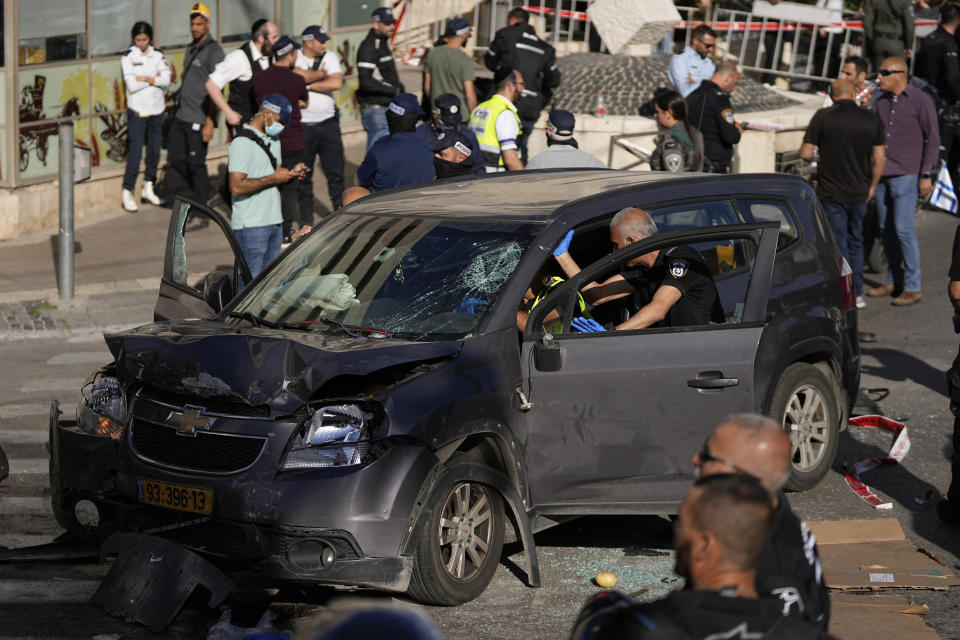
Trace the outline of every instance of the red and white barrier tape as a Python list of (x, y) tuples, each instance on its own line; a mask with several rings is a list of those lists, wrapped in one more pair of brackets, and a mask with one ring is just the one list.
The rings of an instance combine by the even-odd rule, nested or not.
[(845, 475), (845, 480), (855, 493), (876, 509), (892, 509), (892, 504), (884, 502), (869, 489), (860, 479), (860, 474), (882, 465), (900, 463), (910, 450), (910, 441), (906, 427), (903, 423), (878, 415), (868, 415), (851, 418), (848, 422), (849, 426), (876, 428), (893, 434), (895, 439), (886, 458), (868, 458), (855, 463), (850, 472)]

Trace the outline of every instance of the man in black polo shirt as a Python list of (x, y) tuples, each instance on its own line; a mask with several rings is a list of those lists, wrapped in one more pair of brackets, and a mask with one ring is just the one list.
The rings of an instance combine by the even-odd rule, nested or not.
[[(632, 259), (626, 265), (629, 269), (613, 276), (602, 283), (591, 282), (580, 290), (585, 299), (595, 306), (632, 295), (634, 312), (628, 320), (615, 326), (615, 330), (633, 330), (651, 327), (673, 327), (707, 325), (712, 322), (723, 323), (725, 318), (714, 281), (705, 262), (698, 252), (690, 247), (681, 245), (663, 249), (658, 249)], [(657, 234), (657, 226), (646, 212), (635, 208), (626, 208), (615, 214), (610, 223), (610, 238), (617, 250)], [(567, 250), (573, 235), (571, 230), (554, 251), (555, 258), (568, 277), (573, 277), (581, 270)], [(604, 327), (589, 318), (576, 318), (572, 326), (582, 332), (605, 331)]]
[(849, 79), (840, 78), (831, 85), (832, 106), (817, 111), (808, 125), (799, 154), (805, 161), (813, 160), (815, 146), (819, 148), (818, 177), (816, 189), (840, 249), (853, 271), (858, 307), (864, 307), (863, 292), (863, 221), (867, 208), (867, 202), (872, 199), (885, 165), (884, 134), (882, 122), (872, 111), (858, 107), (855, 101), (856, 87)]

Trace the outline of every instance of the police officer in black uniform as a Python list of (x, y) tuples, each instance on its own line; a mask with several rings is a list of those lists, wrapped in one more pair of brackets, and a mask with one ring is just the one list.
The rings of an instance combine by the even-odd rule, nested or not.
[(733, 146), (740, 141), (742, 130), (736, 122), (730, 99), (730, 95), (738, 84), (739, 74), (735, 64), (729, 61), (719, 62), (711, 79), (703, 81), (699, 87), (687, 97), (689, 120), (703, 134), (705, 155), (704, 171), (712, 173), (730, 173), (733, 154)]
[(958, 170), (960, 163), (960, 121), (960, 63), (956, 38), (957, 29), (960, 24), (960, 5), (944, 3), (940, 8), (940, 23), (936, 30), (924, 38), (918, 62), (917, 74), (936, 88), (937, 92), (945, 107), (940, 115), (940, 137), (943, 154), (955, 188), (959, 177)]
[(495, 72), (501, 68), (512, 68), (520, 72), (524, 81), (524, 88), (516, 105), (521, 124), (521, 136), (518, 142), (521, 158), (528, 159), (527, 146), (529, 137), (544, 105), (548, 103), (553, 89), (560, 85), (561, 75), (556, 65), (554, 48), (539, 38), (529, 23), (529, 12), (516, 7), (507, 14), (507, 27), (498, 30), (484, 57), (485, 67)]
[[(723, 323), (725, 318), (714, 281), (704, 260), (696, 250), (690, 247), (679, 245), (670, 248), (655, 250), (632, 259), (627, 264), (628, 269), (607, 279), (602, 283), (591, 282), (581, 289), (584, 298), (594, 306), (631, 296), (631, 318), (615, 326), (615, 330), (632, 330), (650, 327), (673, 327), (707, 325), (712, 322)], [(657, 234), (656, 225), (646, 212), (635, 208), (626, 208), (617, 213), (610, 222), (610, 240), (618, 250)], [(554, 251), (555, 257), (569, 279), (573, 277), (581, 270), (569, 253), (569, 245), (573, 235), (571, 230)], [(596, 332), (607, 330), (595, 320), (583, 317), (574, 319), (572, 326), (580, 332)]]
[(767, 638), (781, 640), (810, 640), (827, 637), (813, 623), (781, 614), (781, 600), (768, 596), (758, 595), (754, 583), (757, 559), (769, 530), (771, 507), (768, 493), (755, 479), (739, 475), (728, 474), (703, 477), (696, 482), (681, 506), (674, 527), (675, 571), (686, 579), (688, 589), (675, 591), (655, 602), (639, 603), (619, 593), (601, 592), (592, 597), (580, 612), (570, 638), (577, 640), (613, 638), (631, 640), (726, 638)]
[(356, 94), (361, 111), (362, 124), (367, 133), (367, 150), (379, 138), (388, 134), (386, 111), (393, 97), (405, 91), (398, 74), (390, 43), (390, 39), (394, 33), (396, 21), (391, 9), (386, 7), (379, 7), (372, 12), (372, 26), (368, 34), (359, 46), (357, 54), (357, 64), (359, 85)]

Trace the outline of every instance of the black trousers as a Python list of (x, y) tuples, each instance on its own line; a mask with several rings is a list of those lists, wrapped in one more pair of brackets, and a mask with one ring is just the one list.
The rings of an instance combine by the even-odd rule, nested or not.
[(960, 107), (947, 107), (941, 117), (939, 129), (941, 145), (943, 149), (942, 156), (946, 164), (955, 191), (959, 188), (958, 181), (960, 181)]
[[(299, 180), (296, 178), (280, 186), (281, 204), (283, 220), (283, 236), (284, 242), (290, 237), (293, 231), (293, 224), (297, 223), (300, 227), (311, 222), (303, 222), (300, 212), (297, 197)], [(281, 165), (291, 170), (303, 160), (304, 151), (300, 150), (282, 152)]]
[(207, 171), (206, 162), (208, 144), (202, 141), (201, 129), (193, 130), (194, 124), (175, 119), (170, 129), (167, 158), (168, 164), (179, 179), (180, 184), (172, 187), (168, 185), (167, 192), (172, 195), (184, 194), (192, 190), (192, 196), (200, 202), (206, 202), (216, 193)]
[[(327, 181), (328, 193), (334, 209), (339, 209), (342, 204), (342, 195), (344, 188), (345, 163), (341, 132), (338, 118), (334, 117), (321, 123), (313, 124), (303, 123), (306, 136), (306, 147), (303, 158), (308, 167), (313, 168), (317, 157), (319, 157), (320, 165)], [(300, 214), (307, 224), (312, 224), (314, 209), (314, 199), (312, 173), (305, 180), (299, 183), (298, 188)]]
[(948, 391), (950, 399), (950, 408), (955, 417), (952, 437), (951, 466), (952, 475), (947, 494), (948, 501), (954, 509), (960, 509), (960, 354), (958, 354), (951, 367), (947, 372)]

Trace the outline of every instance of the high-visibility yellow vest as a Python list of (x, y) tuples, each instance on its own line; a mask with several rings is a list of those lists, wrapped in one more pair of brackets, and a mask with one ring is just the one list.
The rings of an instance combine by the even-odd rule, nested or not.
[[(497, 119), (503, 111), (510, 110), (517, 120), (519, 130), (520, 119), (515, 106), (508, 100), (500, 94), (495, 94), (492, 98), (478, 105), (472, 112), (469, 123), (471, 129), (477, 137), (487, 171), (492, 172), (505, 170), (501, 149), (495, 126)], [(518, 145), (517, 152), (519, 158), (520, 152)]]
[[(538, 305), (558, 286), (564, 283), (565, 280), (556, 276), (551, 276), (547, 282), (534, 299), (529, 308), (531, 312)], [(562, 319), (558, 318), (557, 319), (545, 322), (543, 326), (545, 332), (553, 334), (560, 334), (562, 331)], [(579, 309), (578, 315), (592, 320), (592, 315), (588, 312), (586, 302), (578, 291), (577, 298)]]

